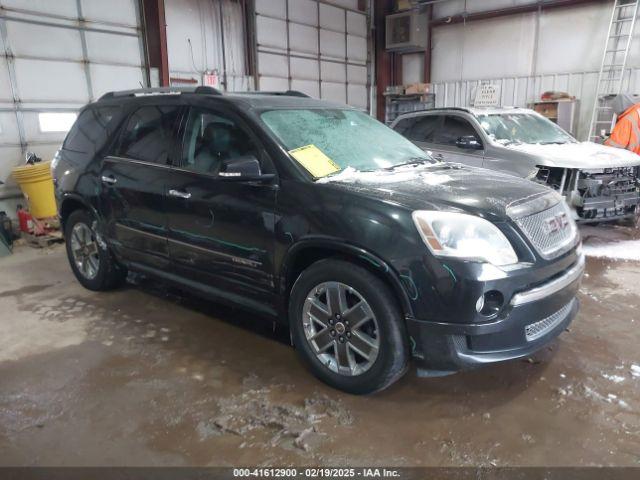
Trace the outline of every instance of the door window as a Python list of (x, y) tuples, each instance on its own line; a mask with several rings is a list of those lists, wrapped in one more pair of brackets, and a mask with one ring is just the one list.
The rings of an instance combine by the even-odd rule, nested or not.
[(226, 164), (235, 160), (250, 159), (250, 158), (259, 159), (259, 150), (251, 137), (231, 119), (217, 112), (198, 108), (192, 108), (187, 122), (182, 157), (182, 167), (189, 170), (213, 175), (217, 175), (224, 170)]
[(435, 115), (428, 115), (422, 116), (408, 118), (400, 121), (394, 129), (409, 139), (416, 142), (432, 142), (434, 133), (437, 129), (441, 122), (442, 117)]
[(128, 120), (126, 127), (117, 152), (117, 156), (159, 164), (166, 164), (174, 144), (174, 128), (179, 115), (180, 107), (172, 105), (162, 106), (144, 106), (135, 111)]
[(467, 136), (474, 136), (478, 142), (482, 142), (476, 131), (469, 121), (459, 116), (447, 115), (445, 118), (443, 126), (437, 130), (434, 136), (434, 143), (443, 145), (456, 146), (456, 142), (460, 137)]

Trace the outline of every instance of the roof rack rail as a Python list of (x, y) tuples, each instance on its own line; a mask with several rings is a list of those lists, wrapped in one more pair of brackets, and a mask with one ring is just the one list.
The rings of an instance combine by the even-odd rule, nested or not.
[(220, 91), (212, 87), (206, 86), (199, 86), (197, 87), (161, 87), (137, 89), (118, 91), (114, 91), (106, 93), (100, 97), (100, 100), (125, 97), (143, 96), (162, 95), (196, 94), (215, 95), (223, 95)]
[(304, 93), (300, 91), (294, 90), (289, 90), (285, 91), (256, 91), (234, 92), (229, 92), (235, 95), (266, 95), (285, 96), (300, 97), (307, 98), (311, 98), (311, 96)]

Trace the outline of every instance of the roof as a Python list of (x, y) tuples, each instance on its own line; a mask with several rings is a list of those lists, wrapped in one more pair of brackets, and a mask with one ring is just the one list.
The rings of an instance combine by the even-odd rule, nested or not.
[(200, 86), (198, 87), (171, 87), (149, 88), (111, 92), (104, 94), (98, 101), (118, 100), (179, 95), (195, 95), (227, 102), (238, 104), (251, 109), (284, 108), (331, 108), (348, 109), (352, 107), (312, 98), (300, 92), (295, 91), (277, 92), (241, 92), (223, 93), (211, 87)]
[(482, 115), (509, 114), (526, 113), (537, 113), (532, 110), (527, 108), (511, 107), (491, 107), (489, 108), (470, 108), (467, 110), (475, 116)]
[(435, 114), (445, 112), (461, 112), (468, 113), (475, 116), (484, 115), (515, 114), (520, 114), (525, 113), (529, 114), (533, 113), (536, 114), (536, 112), (528, 108), (512, 107), (489, 107), (485, 108), (463, 107), (442, 107), (440, 108), (436, 108), (425, 110), (407, 113), (398, 116), (394, 123), (399, 119), (421, 116), (427, 114)]
[(291, 96), (278, 94), (278, 95), (242, 93), (229, 93), (222, 96), (224, 100), (243, 102), (251, 108), (257, 109), (276, 108), (302, 108), (306, 107), (311, 108), (336, 108), (345, 109), (352, 108), (346, 105), (334, 103), (309, 97)]

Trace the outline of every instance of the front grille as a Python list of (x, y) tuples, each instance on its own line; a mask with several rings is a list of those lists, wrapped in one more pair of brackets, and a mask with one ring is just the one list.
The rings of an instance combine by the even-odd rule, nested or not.
[[(577, 234), (577, 229), (562, 201), (550, 208), (537, 213), (516, 219), (517, 224), (531, 242), (541, 256), (546, 259), (552, 259), (558, 256), (564, 252), (566, 248), (572, 245)], [(568, 223), (565, 227), (552, 230), (548, 228), (549, 221), (564, 215)]]
[(555, 313), (540, 321), (530, 324), (525, 327), (525, 332), (526, 340), (529, 342), (533, 341), (543, 336), (548, 332), (553, 329), (565, 319), (569, 311), (573, 307), (574, 299), (571, 302)]

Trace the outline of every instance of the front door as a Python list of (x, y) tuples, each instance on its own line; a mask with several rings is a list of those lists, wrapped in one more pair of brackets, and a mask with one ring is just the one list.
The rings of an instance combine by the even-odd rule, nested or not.
[(169, 264), (167, 240), (167, 221), (164, 198), (166, 186), (171, 174), (168, 160), (175, 147), (175, 132), (181, 108), (177, 105), (146, 105), (138, 108), (129, 117), (112, 154), (103, 159), (99, 176), (101, 183), (100, 208), (106, 221), (106, 236), (113, 247), (126, 260), (158, 268), (166, 268)]
[(459, 147), (459, 140), (465, 137), (474, 137), (479, 144), (482, 145), (482, 141), (478, 133), (468, 120), (461, 116), (455, 115), (444, 115), (443, 122), (437, 127), (433, 133), (430, 141), (427, 145), (427, 148), (432, 151), (436, 158), (442, 161), (460, 163), (476, 167), (482, 167), (484, 159), (484, 148), (473, 149)]
[(275, 290), (273, 260), (275, 209), (277, 187), (275, 182), (269, 183), (246, 182), (232, 176), (225, 176), (225, 166), (231, 162), (257, 158), (264, 173), (274, 173), (273, 167), (257, 139), (237, 117), (227, 112), (193, 106), (190, 110), (182, 133), (183, 139), (182, 152), (172, 175), (167, 197), (169, 251), (178, 274), (207, 285), (215, 294), (259, 308), (265, 305), (275, 305)]

